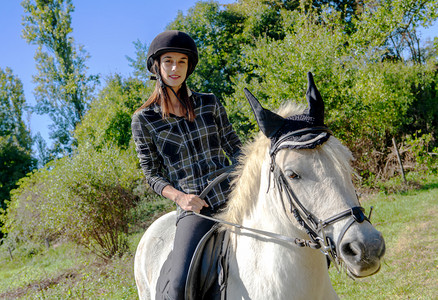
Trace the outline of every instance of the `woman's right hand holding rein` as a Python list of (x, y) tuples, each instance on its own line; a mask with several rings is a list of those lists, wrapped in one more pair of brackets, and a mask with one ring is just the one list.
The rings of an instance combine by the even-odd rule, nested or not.
[(176, 189), (170, 185), (168, 185), (163, 189), (162, 194), (163, 196), (173, 201), (180, 206), (183, 210), (188, 211), (192, 211), (199, 214), (203, 207), (208, 207), (208, 204), (198, 196), (193, 194), (187, 194)]

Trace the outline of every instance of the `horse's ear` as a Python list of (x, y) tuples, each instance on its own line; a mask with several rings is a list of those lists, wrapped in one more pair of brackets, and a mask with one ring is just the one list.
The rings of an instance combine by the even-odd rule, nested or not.
[(262, 107), (258, 100), (256, 98), (248, 89), (244, 88), (244, 93), (250, 104), (255, 116), (260, 129), (265, 135), (269, 138), (273, 137), (283, 125), (285, 121), (282, 117)]
[(308, 88), (306, 93), (306, 97), (308, 102), (309, 108), (309, 115), (317, 120), (321, 123), (323, 124), (324, 122), (324, 103), (322, 98), (314, 82), (313, 76), (311, 72), (308, 72)]

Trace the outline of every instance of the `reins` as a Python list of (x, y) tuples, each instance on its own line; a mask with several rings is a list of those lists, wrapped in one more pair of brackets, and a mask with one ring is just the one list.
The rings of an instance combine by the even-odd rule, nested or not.
[[(279, 234), (257, 229), (248, 227), (242, 225), (211, 217), (207, 216), (197, 213), (193, 212), (193, 214), (206, 219), (219, 223), (227, 225), (244, 230), (256, 233), (274, 239), (290, 243), (299, 247), (308, 247), (314, 249), (319, 249), (320, 247), (319, 243), (316, 243), (313, 241), (297, 238), (293, 238)], [(233, 169), (233, 166), (229, 166), (231, 167), (224, 168), (222, 173), (219, 175), (212, 181), (204, 189), (199, 196), (202, 199), (218, 184), (224, 180), (229, 177)]]
[(286, 236), (274, 233), (253, 228), (248, 227), (238, 224), (215, 218), (193, 212), (193, 214), (206, 219), (219, 223), (231, 226), (239, 229), (246, 230), (252, 232), (278, 240), (290, 243), (299, 247), (309, 247), (313, 249), (319, 249), (320, 247), (318, 243), (315, 243), (309, 240), (302, 239), (298, 238), (293, 238)]

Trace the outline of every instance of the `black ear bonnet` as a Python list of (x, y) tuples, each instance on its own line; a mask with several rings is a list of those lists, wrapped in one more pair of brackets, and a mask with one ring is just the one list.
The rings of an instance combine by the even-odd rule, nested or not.
[(260, 129), (267, 137), (271, 139), (271, 155), (273, 155), (279, 150), (284, 148), (295, 149), (312, 149), (322, 144), (327, 141), (332, 133), (324, 123), (324, 103), (320, 94), (314, 82), (312, 73), (308, 72), (308, 88), (306, 93), (306, 97), (308, 102), (308, 108), (301, 114), (284, 118), (262, 107), (258, 100), (245, 88), (244, 92), (253, 110)]

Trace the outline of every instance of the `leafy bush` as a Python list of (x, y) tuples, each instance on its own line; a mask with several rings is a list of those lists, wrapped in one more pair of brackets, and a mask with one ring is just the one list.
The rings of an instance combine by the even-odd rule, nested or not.
[(142, 176), (138, 169), (133, 155), (127, 155), (125, 151), (107, 147), (95, 151), (91, 148), (79, 148), (75, 155), (71, 157), (65, 157), (49, 164), (32, 175), (23, 179), (18, 190), (14, 191), (7, 216), (5, 228), (8, 233), (21, 239), (27, 239), (35, 240), (48, 239), (52, 240), (61, 235), (89, 248), (102, 257), (109, 257), (123, 253), (126, 249), (126, 237), (129, 227), (130, 209), (134, 207), (139, 197), (133, 193), (134, 188)]
[(437, 173), (438, 169), (438, 147), (431, 149), (430, 145), (434, 139), (431, 133), (423, 134), (419, 131), (411, 135), (406, 136), (406, 143), (410, 146), (410, 150), (416, 160), (417, 164), (421, 170), (427, 173)]

